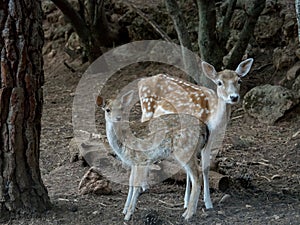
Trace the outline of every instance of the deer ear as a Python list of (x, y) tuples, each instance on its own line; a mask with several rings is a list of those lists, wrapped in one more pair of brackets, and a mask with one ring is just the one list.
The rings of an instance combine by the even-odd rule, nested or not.
[(97, 106), (102, 107), (106, 106), (105, 105), (105, 101), (103, 97), (99, 96), (97, 96), (96, 101)]
[(210, 64), (204, 61), (200, 64), (202, 65), (202, 69), (205, 75), (210, 79), (214, 81), (216, 78), (217, 77), (217, 73), (214, 67), (215, 66), (213, 66)]
[(132, 90), (128, 92), (121, 97), (121, 101), (123, 105), (129, 105), (133, 98), (134, 90), (133, 92)]
[(254, 60), (252, 59), (254, 58), (250, 58), (246, 60), (245, 60), (240, 63), (235, 71), (240, 77), (243, 77), (247, 75), (251, 68)]

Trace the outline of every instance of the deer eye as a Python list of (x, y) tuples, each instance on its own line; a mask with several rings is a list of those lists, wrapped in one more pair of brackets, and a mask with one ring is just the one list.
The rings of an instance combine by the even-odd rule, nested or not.
[(241, 84), (242, 82), (242, 80), (240, 78), (238, 81), (238, 84)]
[(111, 111), (108, 107), (105, 111), (108, 113), (112, 112)]
[(217, 81), (217, 85), (220, 86), (222, 86), (222, 82), (221, 81)]

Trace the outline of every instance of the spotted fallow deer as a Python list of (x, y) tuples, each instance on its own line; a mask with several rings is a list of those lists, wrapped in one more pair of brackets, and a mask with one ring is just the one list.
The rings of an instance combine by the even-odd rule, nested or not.
[[(124, 163), (131, 167), (131, 171), (129, 181), (129, 189), (127, 199), (123, 211), (125, 215), (125, 220), (129, 220), (134, 212), (138, 197), (141, 191), (148, 187), (148, 171), (150, 166), (157, 161), (161, 161), (169, 157), (173, 158), (178, 162), (180, 167), (183, 167), (187, 174), (191, 178), (192, 184), (192, 188), (186, 191), (189, 195), (184, 198), (187, 209), (183, 215), (187, 220), (196, 212), (200, 191), (200, 178), (199, 163), (196, 156), (200, 154), (199, 149), (202, 150), (207, 142), (209, 132), (207, 126), (196, 117), (189, 115), (171, 114), (173, 115), (162, 115), (161, 117), (151, 120), (152, 131), (147, 137), (148, 141), (135, 143), (134, 140), (128, 140), (127, 135), (129, 131), (128, 126), (129, 121), (126, 118), (126, 109), (128, 109), (134, 95), (134, 91), (130, 91), (121, 97), (110, 102), (104, 101), (102, 97), (98, 96), (97, 101), (97, 105), (102, 107), (105, 111), (106, 129), (107, 138), (111, 147), (118, 157)], [(151, 144), (149, 147), (149, 140)]]
[[(237, 104), (240, 98), (239, 89), (240, 91), (241, 78), (249, 73), (254, 59), (250, 58), (239, 64), (235, 71), (231, 70), (224, 70), (218, 73), (214, 67), (208, 63), (203, 61), (201, 65), (205, 75), (214, 82), (217, 86), (216, 92), (213, 90), (202, 86), (198, 86), (183, 80), (169, 76), (170, 75), (161, 74), (151, 77), (141, 79), (138, 84), (139, 96), (142, 109), (142, 122), (144, 122), (163, 115), (176, 113), (179, 114), (189, 114), (198, 118), (208, 126), (210, 133), (208, 141), (205, 147), (201, 152), (201, 157), (203, 177), (204, 187), (204, 197), (205, 207), (208, 209), (213, 207), (210, 196), (209, 187), (209, 180), (210, 158), (211, 150), (213, 143), (218, 137), (218, 130), (223, 122), (222, 120), (229, 120), (225, 109), (230, 105)], [(189, 190), (191, 177), (187, 176), (187, 185), (186, 190)], [(187, 193), (186, 197), (188, 200), (189, 196)]]

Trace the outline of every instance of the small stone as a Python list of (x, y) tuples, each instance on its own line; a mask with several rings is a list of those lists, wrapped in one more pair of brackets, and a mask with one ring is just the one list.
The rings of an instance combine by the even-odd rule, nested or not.
[(159, 217), (158, 213), (156, 211), (150, 210), (152, 211), (149, 211), (145, 214), (143, 219), (144, 225), (159, 225), (163, 224), (163, 222)]
[(79, 189), (79, 193), (83, 195), (86, 194), (91, 193), (99, 195), (107, 195), (112, 193), (112, 189), (110, 181), (107, 179), (98, 171), (92, 167), (87, 171), (81, 180), (78, 189)]
[(280, 219), (280, 216), (276, 215), (274, 215), (274, 219), (276, 220)]
[(101, 213), (97, 210), (91, 213), (94, 215), (99, 215)]
[(223, 211), (218, 211), (217, 213), (218, 215), (222, 215), (225, 216), (225, 212)]
[(219, 202), (219, 204), (221, 204), (227, 201), (231, 196), (229, 194), (225, 194), (221, 199)]
[(48, 53), (48, 57), (52, 58), (56, 55), (57, 51), (53, 49)]
[(72, 206), (68, 209), (72, 212), (77, 212), (78, 210), (78, 206), (74, 205)]

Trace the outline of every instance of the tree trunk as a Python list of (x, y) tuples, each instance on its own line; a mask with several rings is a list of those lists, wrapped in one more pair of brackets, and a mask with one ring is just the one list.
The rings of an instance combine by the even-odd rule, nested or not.
[[(216, 17), (215, 0), (197, 0), (198, 12), (199, 19), (198, 42), (200, 53), (201, 59), (213, 65), (217, 70), (221, 70), (223, 63), (223, 58), (226, 54), (226, 47), (225, 49), (226, 44), (220, 44), (217, 38), (216, 21)], [(214, 90), (216, 89), (215, 84), (204, 75), (202, 75), (203, 84), (208, 87)]]
[(42, 102), (43, 102), (42, 87), (44, 82), (42, 49), (43, 43), (42, 16), (41, 0), (7, 0), (0, 2), (1, 15), (0, 20), (1, 34), (0, 38), (1, 58), (0, 104), (0, 216), (2, 217), (11, 213), (22, 212), (29, 212), (27, 213), (46, 211), (50, 206), (50, 202), (47, 191), (42, 181), (39, 166), (39, 150), (41, 126)]
[(199, 19), (198, 42), (200, 51), (201, 59), (213, 65), (217, 70), (221, 70), (223, 63), (223, 58), (227, 52), (225, 48), (226, 43), (219, 43), (217, 38), (216, 21), (216, 8), (214, 0), (197, 0)]
[(251, 1), (252, 5), (247, 13), (248, 16), (241, 32), (238, 40), (234, 47), (230, 57), (226, 66), (226, 68), (231, 69), (235, 69), (236, 67), (240, 62), (243, 56), (244, 55), (250, 39), (251, 38), (253, 33), (254, 33), (255, 26), (261, 13), (265, 7), (266, 1), (267, 0), (253, 0), (252, 3)]
[(116, 23), (111, 23), (107, 20), (105, 12), (104, 4), (104, 0), (92, 0), (88, 1), (87, 15), (77, 12), (71, 4), (66, 0), (51, 0), (62, 12), (69, 20), (72, 26), (79, 37), (86, 50), (89, 61), (91, 63), (101, 56), (102, 52), (101, 47), (112, 47), (116, 45), (127, 43), (129, 40), (129, 33), (125, 27), (121, 27)]
[[(186, 48), (192, 51), (192, 46), (190, 38), (185, 21), (184, 17), (176, 1), (177, 0), (166, 0), (166, 7), (173, 21), (175, 29), (177, 33), (178, 38), (180, 42), (181, 46), (186, 47), (182, 48), (182, 55), (184, 64), (186, 71), (188, 71), (189, 75), (193, 77), (197, 84), (200, 84), (202, 80), (201, 80), (199, 68), (196, 58), (195, 59), (194, 54), (190, 54), (190, 52), (186, 51)], [(189, 76), (189, 81), (194, 82), (190, 77)]]
[(295, 0), (295, 5), (296, 13), (298, 28), (298, 34), (299, 44), (300, 42), (300, 2), (299, 0)]

